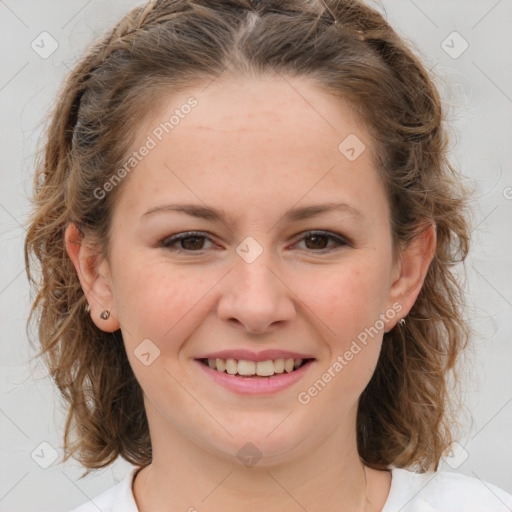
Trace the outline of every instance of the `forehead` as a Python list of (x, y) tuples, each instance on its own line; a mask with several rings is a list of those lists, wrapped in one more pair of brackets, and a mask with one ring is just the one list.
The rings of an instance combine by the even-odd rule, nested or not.
[[(352, 196), (363, 195), (369, 180), (378, 186), (376, 173), (373, 168), (372, 147), (368, 134), (349, 103), (319, 88), (310, 79), (275, 76), (255, 78), (225, 78), (162, 97), (154, 110), (139, 127), (135, 150), (151, 138), (153, 142), (151, 150), (137, 165), (129, 180), (134, 182), (127, 190), (131, 207), (137, 208), (150, 200), (154, 205), (177, 196), (195, 199), (215, 196), (223, 201), (230, 200), (243, 196), (253, 201), (288, 197), (297, 202), (302, 195), (321, 196), (336, 187), (353, 188), (349, 191)], [(339, 149), (345, 140), (356, 141), (358, 152), (365, 148), (356, 160), (351, 160)]]
[(309, 78), (286, 78), (279, 75), (254, 78), (225, 78), (185, 92), (168, 99), (167, 109), (178, 108), (193, 94), (198, 103), (189, 119), (183, 124), (183, 128), (214, 130), (219, 134), (242, 131), (263, 131), (276, 134), (281, 132), (288, 137), (313, 133), (327, 137), (326, 144), (332, 136), (337, 139), (336, 132), (348, 128), (361, 130), (360, 124), (350, 104), (321, 89)]
[[(155, 107), (145, 119), (138, 131), (140, 141), (150, 133), (160, 143), (174, 146), (174, 150), (179, 150), (180, 142), (187, 138), (215, 140), (225, 148), (227, 144), (235, 148), (244, 143), (244, 151), (250, 150), (252, 145), (256, 150), (273, 149), (276, 145), (291, 146), (298, 152), (305, 143), (317, 149), (337, 153), (339, 142), (353, 132), (369, 143), (368, 137), (350, 103), (345, 100), (319, 88), (312, 79), (305, 77), (264, 76), (258, 77), (244, 77), (234, 76), (214, 79), (175, 94), (163, 92), (154, 102)], [(263, 138), (267, 143), (264, 149), (256, 146)], [(209, 147), (202, 147), (202, 151), (208, 151)], [(252, 141), (248, 134), (257, 138)]]

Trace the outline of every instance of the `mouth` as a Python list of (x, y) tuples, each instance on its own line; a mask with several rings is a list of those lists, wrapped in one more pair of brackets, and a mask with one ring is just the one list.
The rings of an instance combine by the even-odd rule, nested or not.
[(286, 358), (270, 359), (262, 361), (256, 361), (240, 359), (240, 360), (230, 358), (226, 359), (218, 358), (202, 358), (196, 360), (205, 366), (216, 372), (225, 374), (237, 377), (253, 379), (270, 379), (285, 374), (290, 374), (295, 372), (315, 359), (313, 358), (299, 359)]

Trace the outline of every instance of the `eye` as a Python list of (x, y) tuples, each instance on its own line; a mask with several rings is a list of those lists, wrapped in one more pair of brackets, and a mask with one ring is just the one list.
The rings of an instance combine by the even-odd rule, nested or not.
[[(327, 251), (338, 248), (349, 243), (341, 237), (333, 233), (325, 231), (309, 231), (303, 237), (299, 239), (298, 243), (305, 242), (306, 248), (307, 249), (315, 251)], [(329, 241), (333, 244), (329, 248)]]
[[(201, 252), (211, 247), (205, 247), (205, 242), (209, 242), (213, 244), (212, 240), (203, 232), (184, 232), (165, 238), (160, 244), (161, 247), (178, 252)], [(314, 252), (323, 251), (330, 251), (350, 244), (345, 239), (340, 236), (330, 232), (324, 231), (308, 231), (303, 237), (299, 239), (297, 243), (305, 243), (306, 249)]]
[[(211, 241), (211, 239), (200, 232), (184, 232), (167, 238), (162, 241), (160, 245), (166, 248), (175, 250), (179, 252), (199, 252), (205, 249), (205, 240)], [(180, 246), (176, 247), (177, 243)]]

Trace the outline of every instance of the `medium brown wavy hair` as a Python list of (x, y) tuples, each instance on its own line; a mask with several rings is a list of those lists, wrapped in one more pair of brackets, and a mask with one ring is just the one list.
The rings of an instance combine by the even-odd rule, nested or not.
[[(385, 333), (380, 357), (372, 379), (360, 397), (357, 421), (358, 453), (366, 465), (379, 470), (403, 466), (421, 471), (438, 467), (441, 456), (452, 443), (459, 384), (457, 363), (471, 332), (463, 317), (463, 288), (454, 266), (465, 259), (469, 249), (468, 196), (459, 174), (449, 163), (445, 111), (432, 77), (408, 44), (393, 30), (380, 12), (357, 0), (155, 0), (128, 13), (106, 36), (94, 43), (68, 75), (51, 114), (35, 172), (32, 204), (24, 250), (27, 275), (35, 294), (26, 329), (36, 321), (40, 350), (36, 357), (42, 356), (65, 402), (68, 413), (64, 435), (64, 461), (73, 455), (88, 470), (105, 467), (120, 456), (134, 465), (145, 466), (152, 461), (152, 449), (141, 389), (127, 359), (120, 330), (109, 334), (97, 328), (85, 309), (86, 301), (77, 274), (65, 248), (64, 232), (72, 221), (84, 235), (100, 244), (102, 255), (108, 259), (112, 213), (124, 181), (99, 200), (95, 193), (122, 165), (134, 144), (133, 121), (143, 119), (161, 105), (157, 99), (199, 83), (208, 83), (220, 75), (307, 77), (322, 89), (350, 102), (373, 139), (375, 167), (382, 177), (390, 203), (394, 247), (407, 247), (427, 221), (437, 226), (437, 246), (423, 286), (405, 324)], [(31, 270), (31, 255), (39, 262), (38, 279)]]

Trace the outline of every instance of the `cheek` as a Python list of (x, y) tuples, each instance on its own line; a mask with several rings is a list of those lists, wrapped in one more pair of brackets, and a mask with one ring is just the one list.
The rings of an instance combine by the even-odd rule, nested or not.
[[(318, 414), (322, 414), (326, 404), (334, 404), (332, 411), (331, 426), (335, 426), (357, 401), (373, 375), (379, 358), (382, 340), (382, 326), (377, 323), (382, 312), (384, 284), (376, 266), (373, 270), (350, 267), (346, 267), (325, 278), (322, 282), (309, 283), (309, 306), (321, 320), (315, 323), (324, 336), (327, 356), (319, 367), (318, 372), (312, 382), (307, 384), (313, 387), (311, 391)], [(308, 389), (303, 390), (309, 394)]]
[(339, 404), (338, 414), (342, 415), (351, 405), (355, 403), (373, 375), (379, 357), (382, 340), (382, 325), (378, 321), (385, 303), (386, 291), (386, 270), (384, 257), (379, 261), (369, 255), (360, 254), (333, 271), (322, 273), (316, 272), (314, 276), (301, 279), (301, 296), (307, 297), (306, 304), (317, 318), (316, 325), (326, 343), (327, 357), (319, 369), (318, 380), (322, 398), (317, 401), (319, 407), (327, 402)]
[(176, 346), (171, 341), (182, 339), (187, 336), (187, 326), (193, 325), (193, 319), (204, 313), (207, 302), (208, 293), (219, 279), (211, 271), (203, 275), (198, 271), (174, 268), (164, 262), (147, 262), (142, 265), (131, 265), (129, 261), (124, 261), (125, 269), (135, 268), (138, 270), (124, 273), (124, 280), (120, 275), (121, 283), (118, 305), (120, 320), (127, 332), (130, 345), (136, 344), (145, 338), (153, 339), (163, 351)]
[[(193, 335), (212, 307), (209, 292), (220, 279), (210, 271), (203, 277), (196, 271), (173, 268), (165, 262), (148, 262), (143, 266), (138, 266), (138, 272), (126, 272), (124, 281), (119, 290), (122, 301), (119, 307), (122, 326), (122, 332), (128, 358), (137, 380), (147, 395), (162, 409), (179, 406), (183, 400), (190, 407), (174, 377), (178, 359), (188, 357), (181, 348), (188, 345), (183, 343)], [(128, 269), (131, 265), (126, 260), (125, 264)]]
[(312, 312), (322, 321), (325, 326), (326, 338), (335, 342), (337, 347), (344, 347), (361, 332), (374, 325), (382, 311), (387, 293), (384, 267), (376, 261), (369, 261), (365, 263), (363, 258), (355, 258), (345, 264), (341, 264), (335, 269), (328, 272), (312, 272), (309, 277), (302, 277), (295, 282), (301, 283), (299, 294)]

